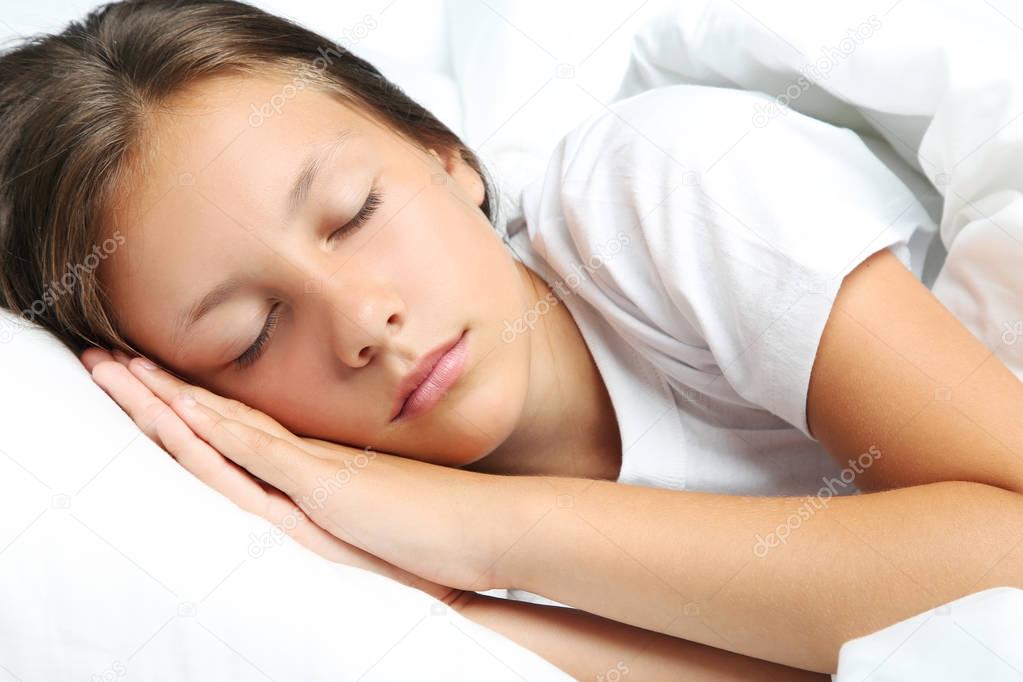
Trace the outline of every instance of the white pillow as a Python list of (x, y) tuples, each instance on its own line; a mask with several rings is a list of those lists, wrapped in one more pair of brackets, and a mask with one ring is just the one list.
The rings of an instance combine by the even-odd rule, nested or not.
[[(287, 0), (249, 0), (252, 4), (266, 11), (289, 19), (336, 41), (371, 63), (458, 134), (462, 131), (461, 97), (451, 74), (444, 0), (420, 0), (414, 3), (393, 3), (388, 0), (350, 0), (344, 3), (324, 3)], [(95, 0), (37, 0), (5, 8), (0, 24), (0, 47), (7, 48), (16, 45), (19, 39), (30, 34), (60, 32), (71, 20), (79, 20), (102, 3)]]
[(518, 211), (519, 192), (533, 179), (542, 175), (556, 143), (586, 118), (602, 110), (612, 100), (627, 65), (632, 36), (658, 5), (647, 0), (620, 0), (608, 4), (583, 0), (534, 3), (515, 0), (489, 0), (485, 3), (447, 0), (447, 31), (450, 38), (451, 72), (463, 96), (463, 127), (465, 140), (494, 174), (502, 200), (502, 214), (509, 218)]
[(406, 679), (568, 679), (563, 673), (533, 653), (458, 614), (428, 595), (367, 571), (326, 561), (283, 535), (269, 523), (242, 510), (192, 476), (149, 439), (93, 381), (76, 356), (45, 331), (25, 327), (13, 314), (0, 310), (0, 372), (7, 386), (0, 396), (0, 680), (100, 679), (177, 680), (186, 679), (275, 680)]
[[(8, 389), (0, 392), (0, 679), (170, 679), (394, 679), (425, 675), (430, 679), (567, 679), (562, 672), (529, 651), (447, 609), (433, 598), (366, 571), (329, 563), (291, 541), (266, 522), (244, 512), (188, 474), (151, 441), (91, 379), (77, 358), (46, 332), (27, 328), (12, 315), (0, 310), (0, 370)], [(265, 0), (256, 5), (294, 19), (346, 45), (370, 62), (459, 134), (463, 134), (461, 96), (449, 72), (443, 0), (409, 4), (359, 0), (342, 6)], [(55, 31), (100, 3), (89, 0), (40, 0), (8, 9), (0, 26), (0, 38)]]
[[(447, 36), (445, 29), (444, 0), (420, 0), (398, 3), (391, 0), (349, 0), (329, 3), (312, 0), (245, 0), (265, 11), (293, 20), (359, 53), (363, 48), (389, 55), (393, 59), (415, 66), (420, 70), (450, 75)], [(87, 12), (105, 3), (97, 0), (34, 0), (22, 3), (5, 2), (0, 20), (0, 40), (8, 40), (12, 37), (40, 32), (61, 31), (69, 21), (83, 18)]]

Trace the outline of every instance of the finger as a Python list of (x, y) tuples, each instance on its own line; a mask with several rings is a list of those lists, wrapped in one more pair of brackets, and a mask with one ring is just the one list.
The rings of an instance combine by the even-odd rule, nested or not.
[(213, 409), (193, 399), (186, 392), (172, 402), (174, 408), (193, 432), (224, 456), (233, 461), (255, 476), (295, 499), (308, 488), (324, 462), (289, 441), (252, 426), (220, 414)]
[(114, 360), (127, 367), (129, 366), (129, 362), (132, 357), (127, 354), (119, 349), (114, 349), (111, 354)]
[(377, 453), (371, 445), (360, 448), (341, 443), (308, 437), (301, 437), (300, 442), (302, 448), (312, 455), (325, 460), (337, 462), (345, 459), (362, 455), (370, 459), (376, 457)]
[(95, 366), (101, 362), (113, 360), (113, 357), (109, 351), (96, 347), (91, 347), (82, 352), (79, 358), (82, 363), (90, 373)]
[(95, 365), (91, 371), (92, 378), (132, 419), (147, 436), (162, 445), (156, 430), (156, 426), (159, 420), (175, 414), (167, 404), (158, 398), (122, 365), (114, 360), (102, 361)]
[(297, 438), (292, 432), (268, 415), (237, 400), (221, 396), (204, 388), (187, 383), (149, 361), (143, 358), (131, 360), (128, 366), (132, 374), (151, 390), (153, 394), (170, 404), (183, 392), (188, 392), (197, 401), (211, 408), (221, 415), (292, 442), (296, 442)]
[(93, 376), (97, 381), (132, 418), (143, 432), (171, 455), (188, 471), (245, 510), (265, 515), (269, 502), (267, 491), (243, 469), (224, 457), (191, 431), (187, 424), (165, 403), (157, 397), (121, 364), (110, 359), (94, 367)]
[(188, 425), (172, 410), (170, 417), (160, 419), (155, 426), (160, 441), (165, 449), (187, 470), (199, 479), (246, 511), (260, 515), (270, 520), (267, 513), (280, 514), (280, 502), (273, 502), (267, 490), (242, 468), (222, 455), (194, 433)]
[[(254, 477), (243, 468), (224, 456), (195, 434), (179, 415), (163, 403), (164, 408), (152, 407), (159, 399), (133, 375), (128, 373), (121, 359), (107, 351), (96, 348), (94, 353), (88, 353), (94, 369), (101, 362), (109, 364), (96, 373), (97, 382), (131, 415), (138, 415), (143, 422), (135, 421), (146, 435), (156, 442), (190, 473), (244, 510), (258, 515), (272, 523), (283, 524), (287, 532), (300, 542), (318, 551), (328, 542), (324, 538), (342, 542), (312, 523), (291, 498), (281, 491)], [(158, 418), (152, 419), (153, 413), (160, 413)]]

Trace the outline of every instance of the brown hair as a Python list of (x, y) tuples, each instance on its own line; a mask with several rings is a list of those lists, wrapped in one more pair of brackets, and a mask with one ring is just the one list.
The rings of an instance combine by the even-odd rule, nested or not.
[(378, 120), (417, 147), (457, 154), (484, 179), (486, 191), (481, 211), (494, 222), (493, 184), (478, 158), (452, 131), (372, 66), (340, 45), (294, 23), (240, 2), (225, 0), (130, 0), (105, 4), (57, 34), (34, 36), (0, 58), (0, 305), (49, 330), (77, 354), (88, 345), (135, 351), (120, 333), (97, 276), (97, 267), (119, 240), (102, 239), (118, 189), (124, 187), (139, 168), (148, 116), (198, 79), (226, 75), (253, 75), (270, 71), (294, 75), (296, 87), (307, 82)]

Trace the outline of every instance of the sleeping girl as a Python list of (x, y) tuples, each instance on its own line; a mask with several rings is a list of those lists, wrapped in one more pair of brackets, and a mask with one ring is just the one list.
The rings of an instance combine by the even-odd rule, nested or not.
[[(684, 85), (653, 90), (613, 104), (566, 135), (510, 220), (499, 217), (494, 187), (476, 155), (448, 128), (365, 61), (317, 34), (240, 2), (142, 0), (106, 5), (58, 34), (38, 37), (0, 56), (0, 215), (3, 305), (49, 330), (79, 354), (95, 380), (151, 438), (209, 486), (330, 560), (367, 568), (416, 587), (538, 653), (577, 678), (597, 678), (624, 662), (634, 679), (821, 679), (834, 670), (841, 643), (986, 587), (1023, 584), (1019, 539), (1023, 510), (1023, 386), (912, 275), (907, 241), (928, 216), (912, 194), (853, 133), (792, 112), (763, 128), (750, 124), (762, 94)], [(71, 290), (40, 305), (49, 283), (88, 257), (96, 245), (112, 245), (95, 268), (81, 267)]]

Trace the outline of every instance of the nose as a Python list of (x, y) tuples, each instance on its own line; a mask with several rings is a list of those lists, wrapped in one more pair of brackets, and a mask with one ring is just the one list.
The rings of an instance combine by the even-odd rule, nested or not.
[(403, 301), (387, 284), (373, 279), (365, 274), (361, 277), (346, 277), (336, 274), (323, 283), (322, 299), (325, 308), (323, 319), (328, 320), (330, 327), (329, 332), (335, 356), (352, 368), (364, 367), (384, 348), (389, 346), (404, 323), (406, 314)]

